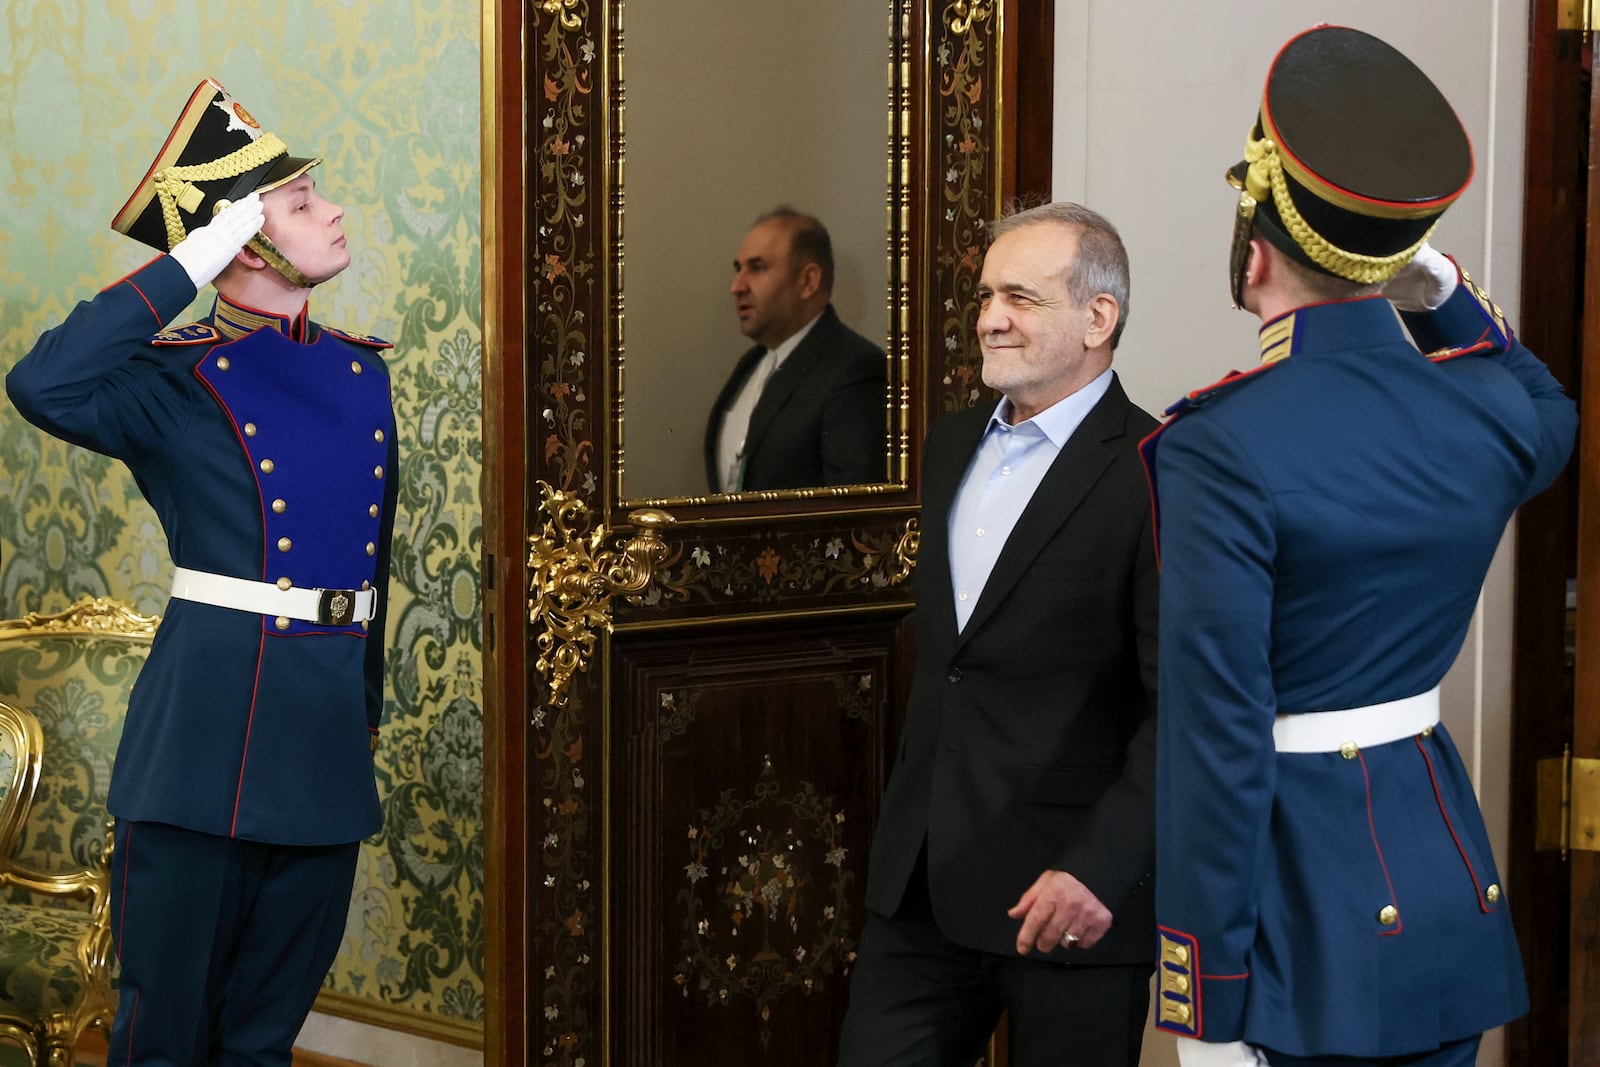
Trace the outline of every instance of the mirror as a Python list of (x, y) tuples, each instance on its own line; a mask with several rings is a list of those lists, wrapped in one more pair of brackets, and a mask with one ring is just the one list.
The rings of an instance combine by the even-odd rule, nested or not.
[[(904, 95), (898, 56), (906, 29), (894, 2), (747, 0), (733, 19), (722, 1), (626, 5), (624, 103), (614, 113), (623, 138), (619, 203), (624, 201), (617, 305), (625, 310), (617, 461), (621, 496), (629, 503), (673, 504), (742, 489), (770, 497), (789, 490), (890, 481), (890, 441), (903, 437), (903, 412), (891, 400), (890, 354), (900, 351), (893, 250), (899, 247), (894, 205), (904, 202), (902, 150), (888, 132), (905, 128), (890, 109)], [(780, 206), (817, 217), (831, 237), (833, 276), (830, 295), (817, 268), (809, 287), (793, 242), (794, 219), (757, 220)], [(757, 343), (775, 347), (783, 362), (774, 368)], [(814, 321), (791, 351), (780, 342)]]

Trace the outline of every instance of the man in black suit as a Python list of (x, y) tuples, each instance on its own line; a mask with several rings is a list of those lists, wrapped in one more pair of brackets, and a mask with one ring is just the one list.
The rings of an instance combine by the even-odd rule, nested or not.
[(926, 442), (916, 623), (917, 658), (904, 735), (882, 804), (869, 865), (866, 921), (841, 1046), (844, 1067), (968, 1067), (979, 1058), (1003, 1008), (1010, 1011), (1012, 1062), (1023, 1067), (1116, 1067), (1138, 1063), (1156, 940), (1152, 902), (1157, 577), (1148, 489), (1136, 445), (1157, 423), (1128, 400), (1110, 365), (1128, 310), (1128, 259), (1118, 233), (1101, 215), (1075, 204), (1057, 202), (994, 223), (979, 286), (983, 381), (1005, 395), (996, 408), (959, 412), (935, 424)]
[(731, 286), (742, 333), (756, 344), (742, 356), (711, 410), (704, 441), (708, 489), (721, 492), (877, 483), (886, 480), (887, 366), (884, 350), (844, 325), (831, 305), (834, 269), (830, 237), (818, 219), (783, 207), (760, 217), (738, 247)]

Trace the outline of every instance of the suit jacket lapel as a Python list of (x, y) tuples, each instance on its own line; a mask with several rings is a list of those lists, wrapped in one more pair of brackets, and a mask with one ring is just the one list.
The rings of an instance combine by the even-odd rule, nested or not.
[(949, 647), (956, 639), (954, 599), (949, 556), (949, 517), (959, 485), (988, 425), (991, 409), (970, 409), (950, 416), (951, 428), (948, 441), (937, 456), (930, 453), (925, 464), (920, 525), (919, 563), (917, 569), (917, 598), (919, 603), (926, 602), (936, 632), (929, 636), (941, 647)]
[(1084, 501), (1113, 459), (1116, 452), (1106, 443), (1125, 434), (1127, 415), (1131, 404), (1114, 376), (1109, 389), (1063, 446), (1006, 541), (966, 626), (961, 631), (957, 646), (978, 630), (1026, 573), (1039, 552)]
[(813, 367), (833, 346), (834, 328), (838, 321), (837, 315), (830, 303), (824, 310), (811, 330), (766, 383), (752, 413), (746, 440), (746, 455), (753, 455), (778, 414)]
[(729, 406), (733, 403), (744, 383), (767, 351), (763, 346), (756, 345), (746, 351), (740, 358), (714, 403), (707, 424), (704, 445), (704, 456), (708, 485), (712, 492), (718, 491), (722, 472), (718, 468), (718, 446), (723, 420)]

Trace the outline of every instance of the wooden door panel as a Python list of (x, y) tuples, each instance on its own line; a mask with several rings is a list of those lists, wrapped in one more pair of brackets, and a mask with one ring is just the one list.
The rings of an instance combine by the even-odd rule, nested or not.
[(613, 642), (611, 655), (618, 682), (612, 696), (609, 899), (614, 935), (611, 944), (615, 1063), (641, 1067), (672, 1064), (827, 1063), (834, 1061), (862, 919), (866, 858), (885, 775), (893, 709), (904, 705), (897, 684), (900, 629), (894, 619), (863, 624), (771, 628), (763, 632), (626, 635)]

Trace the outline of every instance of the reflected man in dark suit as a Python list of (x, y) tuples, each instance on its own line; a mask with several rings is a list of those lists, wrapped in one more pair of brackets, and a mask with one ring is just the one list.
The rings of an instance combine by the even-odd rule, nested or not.
[(886, 478), (887, 368), (884, 350), (844, 325), (830, 303), (834, 277), (831, 241), (821, 221), (783, 206), (759, 218), (736, 250), (731, 288), (742, 333), (756, 344), (741, 357), (712, 407), (704, 440), (708, 489), (719, 492), (876, 483)]
[(1104, 217), (1076, 204), (1056, 202), (994, 223), (978, 289), (984, 382), (1005, 395), (994, 408), (972, 408), (940, 420), (926, 438), (916, 605), (916, 660), (903, 737), (881, 806), (868, 871), (866, 921), (841, 1043), (845, 1067), (968, 1067), (977, 1061), (1003, 1009), (1012, 1017), (1012, 1062), (1022, 1067), (1127, 1067), (1138, 1062), (1154, 957), (1153, 872), (1157, 573), (1148, 490), (1136, 445), (1157, 422), (1130, 402), (1110, 367), (1130, 302), (1127, 257), (1120, 236)]

